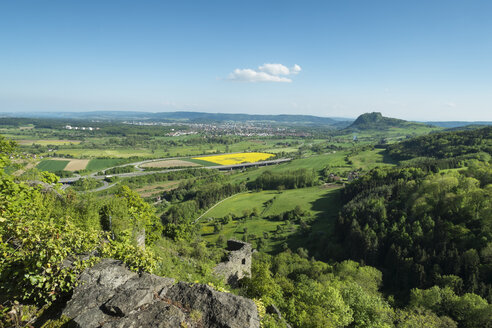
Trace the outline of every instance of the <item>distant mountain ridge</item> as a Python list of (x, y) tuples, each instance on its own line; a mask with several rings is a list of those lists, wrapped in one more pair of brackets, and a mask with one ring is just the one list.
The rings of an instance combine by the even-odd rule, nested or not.
[(130, 121), (168, 122), (199, 123), (246, 122), (266, 122), (288, 124), (323, 125), (332, 127), (338, 129), (365, 130), (376, 129), (385, 129), (391, 127), (402, 127), (413, 124), (421, 126), (426, 125), (431, 125), (446, 128), (455, 128), (473, 125), (492, 125), (492, 121), (435, 121), (419, 122), (407, 121), (394, 118), (384, 117), (380, 112), (367, 113), (360, 115), (355, 121), (349, 118), (331, 117), (323, 117), (308, 115), (291, 115), (287, 114), (275, 115), (246, 114), (224, 113), (213, 113), (186, 111), (162, 112), (118, 111), (90, 111), (87, 112), (0, 112), (0, 117), (17, 118), (67, 119), (74, 120)]
[(290, 115), (286, 114), (280, 115), (238, 114), (232, 113), (212, 113), (185, 111), (171, 112), (158, 112), (154, 113), (148, 112), (124, 111), (93, 111), (91, 112), (36, 112), (14, 113), (0, 113), (0, 117), (40, 118), (77, 119), (108, 120), (123, 120), (173, 122), (201, 123), (242, 122), (252, 121), (291, 124), (326, 125), (341, 128), (345, 127), (351, 123), (352, 119), (322, 117), (307, 115)]
[(492, 125), (492, 121), (430, 121), (426, 122), (422, 122), (430, 125), (439, 126), (437, 127), (452, 128), (465, 127), (469, 126), (472, 127), (477, 126)]

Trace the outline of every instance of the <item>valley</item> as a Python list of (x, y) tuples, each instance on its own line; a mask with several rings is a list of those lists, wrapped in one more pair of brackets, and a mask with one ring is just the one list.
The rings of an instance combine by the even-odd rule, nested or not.
[(47, 1), (0, 1), (0, 328), (492, 328), (492, 45), (492, 1), (322, 1), (158, 1)]
[[(254, 135), (231, 132), (230, 126), (241, 126), (242, 122), (226, 124), (227, 128), (197, 132), (181, 123), (137, 124), (26, 118), (0, 120), (0, 129), (10, 139), (3, 139), (6, 165), (2, 177), (9, 188), (25, 188), (26, 192), (14, 193), (4, 188), (1, 196), (19, 200), (2, 203), (12, 221), (1, 230), (5, 237), (18, 230), (24, 243), (34, 238), (38, 243), (23, 246), (28, 253), (39, 247), (61, 247), (66, 254), (91, 248), (141, 270), (185, 281), (207, 283), (278, 307), (286, 319), (267, 314), (261, 319), (269, 327), (285, 327), (286, 321), (296, 327), (324, 327), (337, 318), (343, 322), (355, 322), (372, 312), (369, 326), (404, 327), (409, 315), (436, 322), (435, 328), (451, 322), (470, 327), (488, 320), (492, 283), (489, 278), (491, 263), (488, 256), (491, 245), (490, 165), (492, 149), (490, 127), (448, 131), (439, 127), (387, 118), (371, 112), (342, 127), (307, 124), (288, 120), (288, 124), (276, 122), (246, 123)], [(213, 269), (224, 255), (225, 243), (231, 239), (248, 243), (257, 251), (253, 257), (251, 276), (233, 288), (213, 273)], [(34, 288), (39, 296), (27, 296), (35, 304), (49, 304), (48, 295), (63, 295), (61, 287), (18, 277), (23, 289), (0, 285), (10, 297), (24, 297), (26, 289)], [(51, 268), (59, 268), (63, 257), (44, 256), (40, 253), (35, 267), (27, 266), (23, 274), (67, 280), (67, 276), (59, 269), (51, 276)], [(2, 247), (7, 255), (1, 264), (5, 275), (15, 269), (14, 261), (31, 261), (18, 254), (8, 240)], [(69, 250), (51, 239), (50, 230), (65, 238), (77, 238)], [(427, 304), (424, 299), (432, 293), (447, 293), (446, 308), (440, 303)], [(294, 299), (318, 320), (313, 322), (290, 305)], [(98, 234), (110, 234), (108, 248), (97, 247)], [(332, 295), (321, 305), (311, 297), (321, 291)], [(457, 315), (454, 309), (463, 302), (473, 316)], [(145, 249), (138, 248), (136, 231), (145, 230)], [(294, 127), (297, 135), (267, 134), (258, 131), (284, 131)], [(21, 218), (16, 213), (38, 212), (33, 219)], [(14, 229), (34, 224), (39, 225), (36, 231)], [(66, 126), (92, 126), (93, 130), (67, 129)], [(36, 205), (30, 210), (24, 207), (29, 202)], [(46, 186), (43, 192), (36, 183)], [(475, 303), (467, 303), (472, 296)]]

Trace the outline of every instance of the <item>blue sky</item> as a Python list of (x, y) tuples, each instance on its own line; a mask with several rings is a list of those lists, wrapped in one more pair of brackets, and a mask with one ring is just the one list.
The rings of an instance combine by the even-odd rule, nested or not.
[(454, 0), (392, 1), (253, 1), (100, 1), (40, 1), (0, 1), (0, 112), (119, 110), (164, 111), (187, 110), (214, 112), (276, 114), (309, 114), (323, 116), (355, 117), (364, 112), (380, 111), (386, 116), (415, 120), (492, 120), (492, 1)]

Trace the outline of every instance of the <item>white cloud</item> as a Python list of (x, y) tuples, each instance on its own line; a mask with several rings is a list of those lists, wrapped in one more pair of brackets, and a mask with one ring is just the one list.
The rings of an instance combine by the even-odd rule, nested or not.
[(267, 63), (260, 66), (256, 70), (252, 69), (236, 69), (229, 75), (228, 79), (233, 81), (254, 82), (292, 82), (292, 79), (284, 76), (298, 74), (301, 70), (300, 66), (296, 64), (291, 69), (281, 64)]
[(452, 108), (455, 108), (457, 106), (456, 103), (452, 102), (449, 102), (445, 105)]
[(269, 74), (265, 72), (257, 71), (250, 69), (236, 69), (229, 75), (229, 79), (232, 80), (250, 82), (292, 82), (292, 80), (288, 78)]
[(265, 72), (271, 75), (289, 75), (290, 72), (289, 68), (281, 64), (274, 64), (268, 63), (263, 65), (258, 68), (259, 71)]
[(290, 69), (292, 75), (293, 74), (297, 74), (302, 70), (300, 66), (296, 64)]

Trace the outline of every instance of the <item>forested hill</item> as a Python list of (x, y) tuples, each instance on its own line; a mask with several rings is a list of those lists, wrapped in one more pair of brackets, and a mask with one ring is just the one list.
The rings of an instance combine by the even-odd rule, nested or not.
[(428, 173), (416, 168), (396, 169), (387, 171), (376, 169), (355, 183), (348, 186), (345, 191), (346, 203), (341, 213), (337, 230), (349, 258), (375, 266), (382, 270), (386, 288), (396, 293), (405, 293), (414, 288), (428, 288), (436, 284), (442, 287), (449, 287), (458, 293), (469, 292), (478, 294), (488, 299), (492, 299), (492, 258), (488, 254), (492, 251), (491, 204), (492, 195), (490, 182), (491, 168), (489, 163), (479, 163), (462, 172)]
[(391, 128), (403, 128), (413, 126), (425, 126), (425, 124), (419, 123), (409, 122), (404, 120), (393, 118), (385, 117), (379, 112), (374, 112), (370, 113), (366, 113), (359, 116), (350, 126), (345, 129), (350, 130), (383, 130)]
[(402, 297), (414, 288), (431, 288), (435, 291), (422, 294), (423, 298), (439, 295), (440, 300), (432, 301), (429, 307), (436, 312), (446, 312), (446, 293), (453, 291), (459, 295), (477, 294), (492, 301), (492, 204), (491, 127), (478, 130), (438, 133), (405, 141), (388, 147), (389, 152), (394, 158), (405, 159), (426, 156), (434, 162), (459, 160), (462, 170), (429, 170), (426, 166), (383, 169), (377, 168), (347, 186), (343, 192), (344, 204), (337, 223), (337, 234), (348, 258), (374, 266), (383, 271), (384, 285), (387, 290)]
[(492, 125), (492, 121), (439, 121), (427, 121), (426, 124), (432, 125), (449, 129), (460, 128), (477, 127), (489, 125)]
[(481, 129), (452, 132), (444, 132), (431, 134), (414, 138), (395, 144), (389, 145), (387, 149), (391, 157), (397, 159), (409, 159), (417, 157), (431, 157), (441, 159), (482, 152), (492, 154), (492, 127), (486, 127)]

